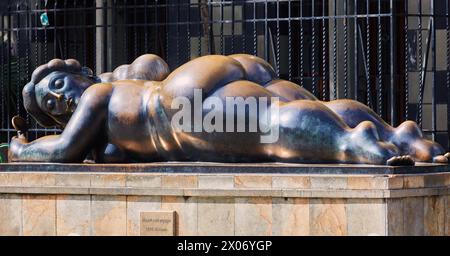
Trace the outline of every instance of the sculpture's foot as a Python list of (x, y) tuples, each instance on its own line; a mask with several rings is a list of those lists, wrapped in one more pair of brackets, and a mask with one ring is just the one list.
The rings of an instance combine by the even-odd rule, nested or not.
[(432, 161), (434, 162), (432, 163), (440, 163), (445, 164), (449, 162), (448, 157), (447, 157), (444, 155), (436, 155), (438, 156), (434, 156)]
[(446, 155), (444, 149), (440, 145), (435, 142), (429, 140), (423, 139), (417, 139), (409, 144), (407, 148), (402, 152), (405, 154), (409, 153), (415, 160), (417, 162), (426, 162), (441, 163), (445, 163), (449, 162), (448, 158), (450, 154)]
[(448, 156), (444, 155), (445, 153), (444, 148), (436, 142), (424, 138), (420, 128), (415, 122), (411, 121), (406, 121), (396, 128), (395, 127), (395, 132), (390, 139), (391, 142), (396, 145), (401, 149), (401, 153), (411, 155), (416, 162), (424, 162), (445, 163), (449, 162), (448, 158), (450, 154)]
[(372, 122), (364, 121), (352, 130), (350, 134), (349, 144), (346, 150), (350, 155), (349, 159), (356, 159), (351, 162), (382, 165), (410, 165), (415, 163), (409, 155), (402, 156), (398, 148), (394, 144), (380, 140), (375, 126)]
[(407, 155), (403, 156), (394, 156), (387, 160), (386, 164), (390, 166), (413, 166), (415, 165), (415, 161), (414, 160), (411, 156)]

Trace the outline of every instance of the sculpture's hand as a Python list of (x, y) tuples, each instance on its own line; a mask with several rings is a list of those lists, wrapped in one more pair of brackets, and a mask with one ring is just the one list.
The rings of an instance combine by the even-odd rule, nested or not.
[(28, 126), (25, 119), (17, 115), (12, 118), (12, 124), (15, 129), (18, 133), (19, 137), (21, 136), (19, 135), (24, 135), (27, 131), (28, 130)]
[(28, 142), (26, 138), (23, 136), (18, 136), (20, 137), (14, 136), (16, 137), (13, 137), (10, 143), (9, 151), (8, 152), (8, 161), (11, 162), (15, 162), (20, 161), (21, 152), (23, 152), (23, 151), (26, 146)]

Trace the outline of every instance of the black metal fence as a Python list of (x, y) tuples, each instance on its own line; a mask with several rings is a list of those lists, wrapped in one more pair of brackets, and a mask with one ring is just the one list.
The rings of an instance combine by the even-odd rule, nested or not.
[[(22, 105), (20, 93), (35, 67), (54, 58), (76, 58), (84, 65), (92, 68), (96, 74), (112, 70), (119, 65), (132, 62), (134, 58), (144, 53), (158, 54), (166, 60), (172, 69), (198, 56), (216, 54), (248, 53), (262, 57), (271, 63), (280, 77), (291, 80), (305, 87), (321, 99), (352, 98), (367, 104), (394, 126), (407, 119), (417, 121), (429, 137), (449, 148), (450, 110), (448, 106), (450, 99), (450, 49), (449, 4), (448, 0), (416, 0), (406, 1), (384, 0), (242, 0), (233, 1), (213, 0), (23, 0), (0, 4), (0, 74), (0, 87), (1, 113), (0, 142), (7, 142), (15, 133), (10, 124), (10, 118), (17, 114), (26, 115)], [(59, 130), (40, 128), (28, 117), (31, 127), (29, 137), (36, 137)]]

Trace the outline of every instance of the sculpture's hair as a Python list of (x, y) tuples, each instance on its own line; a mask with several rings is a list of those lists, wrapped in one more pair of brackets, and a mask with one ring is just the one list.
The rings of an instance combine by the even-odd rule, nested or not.
[(42, 111), (37, 102), (35, 91), (35, 86), (43, 79), (48, 75), (53, 72), (57, 71), (78, 74), (86, 76), (92, 76), (92, 71), (88, 68), (82, 67), (78, 61), (74, 59), (60, 60), (62, 59), (54, 59), (45, 64), (44, 64), (35, 69), (32, 74), (30, 82), (25, 85), (22, 92), (23, 100), (25, 109), (41, 126), (45, 127), (58, 126), (58, 123), (49, 116), (44, 112)]

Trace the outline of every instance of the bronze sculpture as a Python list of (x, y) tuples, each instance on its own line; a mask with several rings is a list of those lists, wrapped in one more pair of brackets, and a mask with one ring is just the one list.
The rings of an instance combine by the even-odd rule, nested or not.
[[(185, 64), (170, 73), (166, 63), (156, 55), (147, 54), (138, 58), (130, 65), (121, 66), (113, 72), (94, 77), (89, 69), (81, 67), (77, 60), (53, 60), (35, 70), (30, 81), (23, 90), (24, 104), (27, 111), (43, 126), (58, 126), (64, 128), (63, 134), (55, 136), (46, 136), (31, 142), (24, 137), (25, 124), (20, 124), (20, 118), (13, 121), (17, 130), (23, 130), (10, 143), (9, 161), (82, 162), (90, 153), (96, 162), (206, 161), (229, 162), (270, 162), (327, 163), (355, 163), (401, 165), (412, 165), (416, 161), (446, 163), (448, 155), (438, 143), (424, 139), (420, 130), (414, 122), (408, 121), (395, 128), (390, 126), (365, 105), (352, 100), (336, 100), (328, 102), (321, 102), (305, 89), (291, 82), (277, 79), (273, 68), (265, 61), (255, 56), (240, 54), (227, 56), (215, 55), (200, 57)], [(265, 124), (271, 129), (276, 127), (280, 135), (274, 143), (261, 143), (262, 131), (223, 132), (198, 130), (188, 124), (189, 132), (176, 129), (171, 121), (178, 112), (173, 108), (174, 100), (181, 98), (194, 103), (193, 112), (200, 111), (203, 115), (214, 108), (206, 103), (210, 98), (228, 105), (226, 99), (231, 97), (254, 98), (259, 105), (266, 98), (269, 106), (278, 109)], [(248, 123), (253, 112), (247, 109), (243, 113), (233, 112), (232, 120), (243, 120)], [(201, 106), (195, 106), (195, 97), (200, 90)], [(217, 117), (227, 114), (219, 112), (214, 121), (216, 125), (224, 122)], [(277, 97), (280, 101), (271, 101)]]

